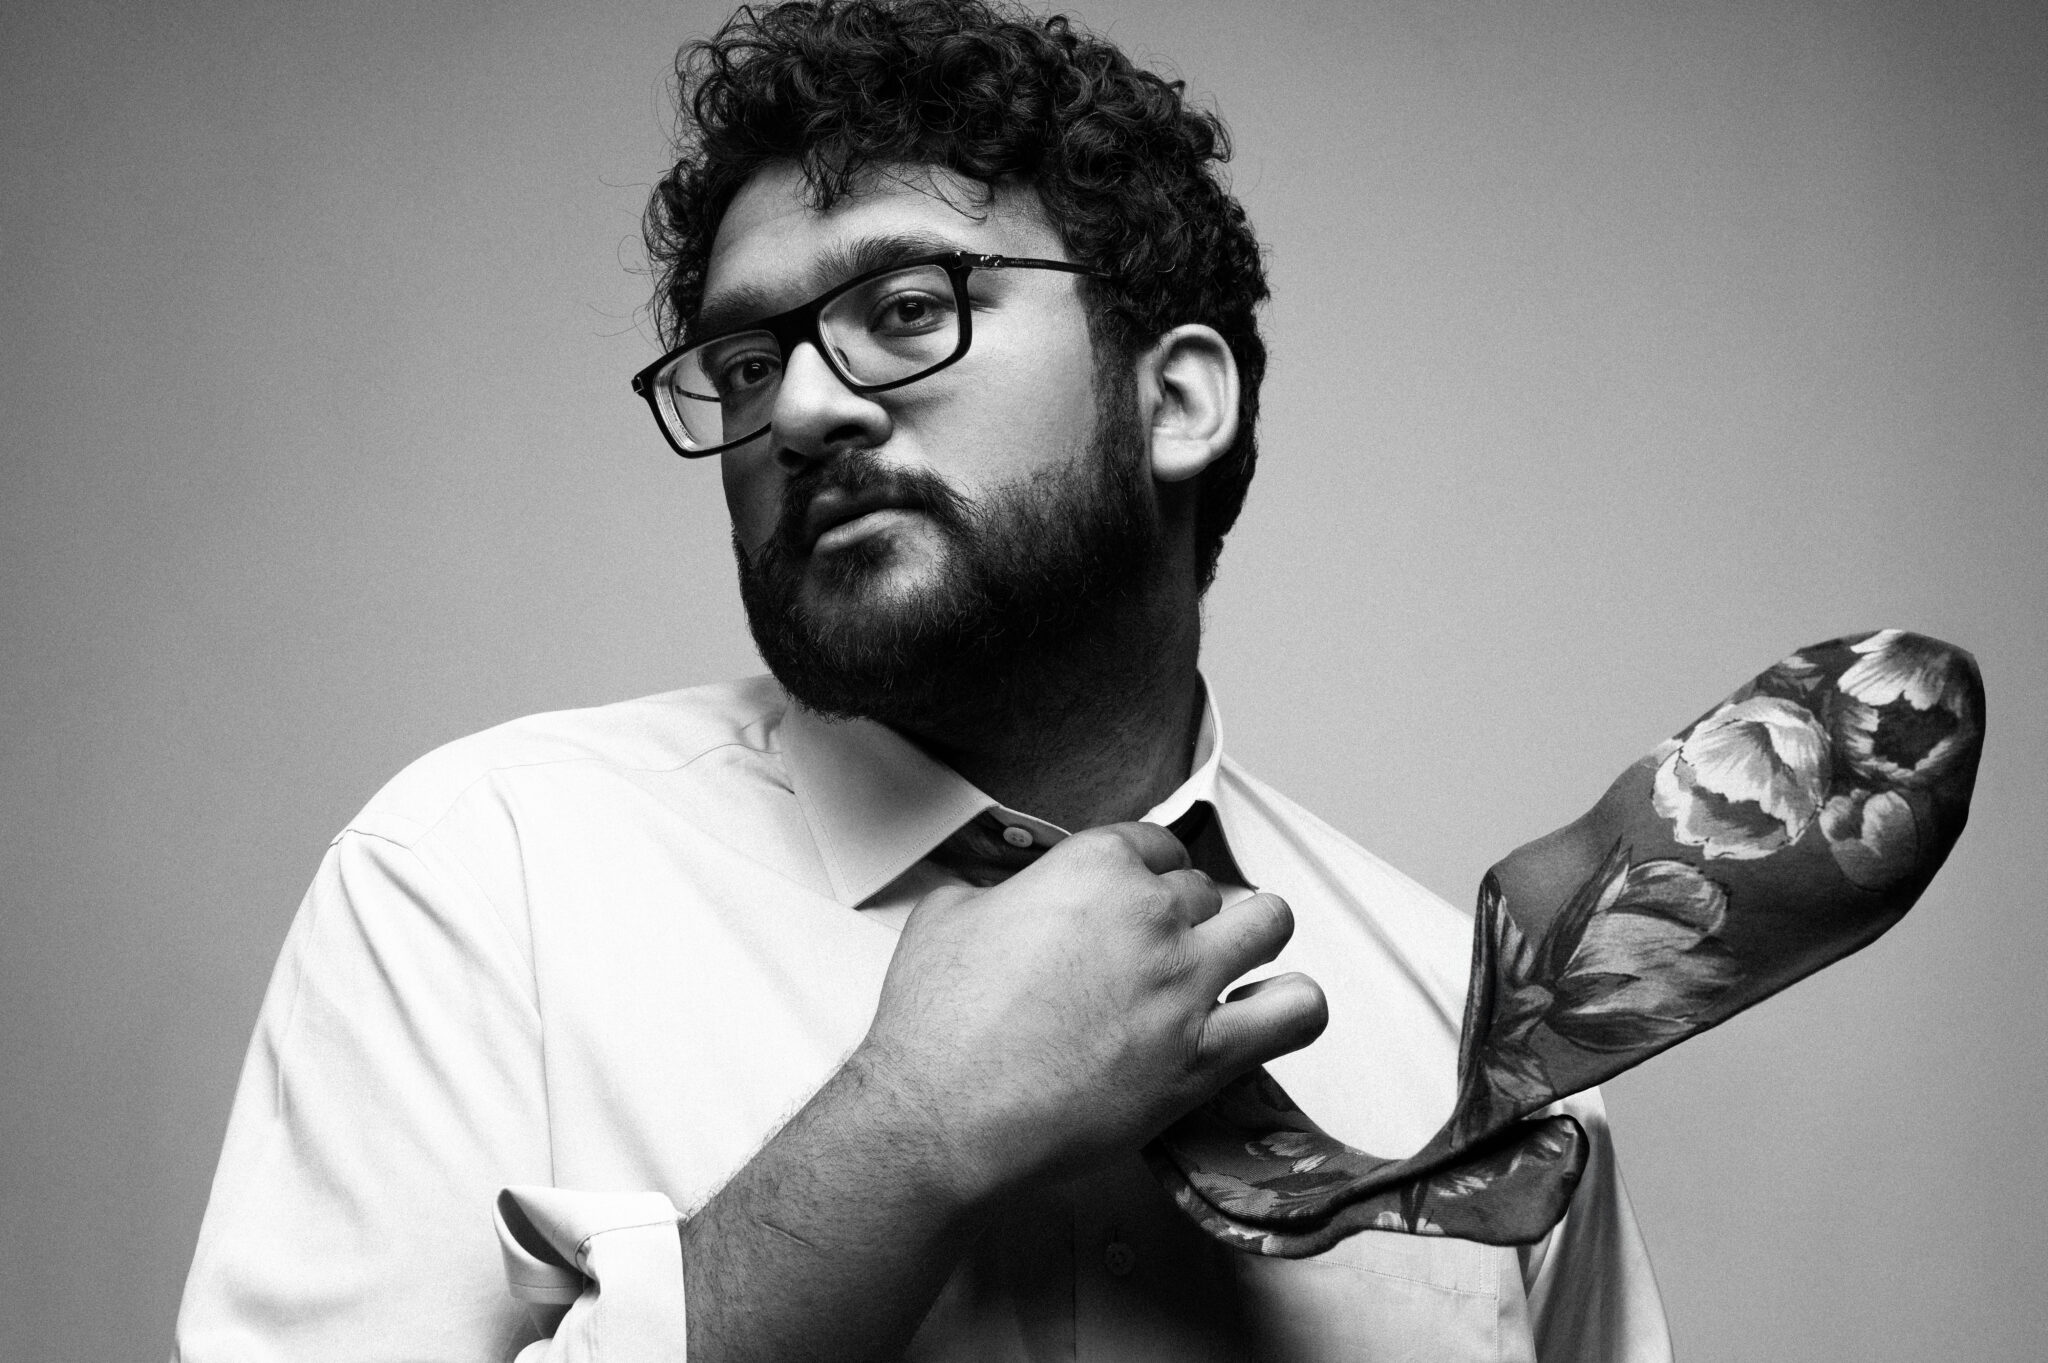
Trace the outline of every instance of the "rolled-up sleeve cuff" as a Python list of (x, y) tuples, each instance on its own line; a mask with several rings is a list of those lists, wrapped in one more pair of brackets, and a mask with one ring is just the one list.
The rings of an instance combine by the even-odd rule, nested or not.
[(602, 1356), (610, 1363), (678, 1363), (685, 1351), (685, 1296), (677, 1211), (669, 1198), (658, 1192), (587, 1192), (535, 1186), (503, 1188), (496, 1201), (495, 1218), (509, 1289), (514, 1298), (538, 1307), (569, 1307), (551, 1338), (521, 1350), (516, 1363), (578, 1363)]

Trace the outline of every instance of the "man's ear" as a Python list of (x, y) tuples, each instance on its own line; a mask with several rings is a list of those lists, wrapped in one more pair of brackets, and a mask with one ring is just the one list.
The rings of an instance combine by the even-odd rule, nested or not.
[(1201, 324), (1182, 324), (1163, 334), (1138, 360), (1136, 378), (1139, 413), (1148, 433), (1151, 472), (1161, 482), (1178, 482), (1193, 478), (1230, 449), (1238, 430), (1239, 378), (1236, 362), (1226, 342), (1214, 328)]

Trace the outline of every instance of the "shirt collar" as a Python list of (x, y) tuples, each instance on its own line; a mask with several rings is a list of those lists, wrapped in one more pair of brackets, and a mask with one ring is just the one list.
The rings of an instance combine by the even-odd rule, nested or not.
[[(815, 840), (835, 898), (844, 905), (857, 906), (909, 869), (966, 822), (988, 811), (1008, 827), (1023, 828), (1044, 846), (1063, 840), (1069, 831), (1026, 812), (1008, 809), (888, 727), (869, 720), (828, 720), (792, 701), (782, 724), (782, 748), (796, 798)], [(1222, 722), (1204, 687), (1203, 713), (1189, 778), (1142, 817), (1147, 823), (1172, 824), (1205, 803), (1213, 807), (1222, 752)]]

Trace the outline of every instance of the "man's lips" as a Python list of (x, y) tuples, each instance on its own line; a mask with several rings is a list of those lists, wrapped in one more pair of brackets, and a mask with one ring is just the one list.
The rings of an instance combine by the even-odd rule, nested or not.
[(828, 488), (818, 493), (807, 506), (802, 526), (802, 542), (806, 550), (815, 548), (820, 538), (833, 529), (874, 512), (895, 509), (915, 509), (910, 499), (894, 494), (887, 488), (873, 488), (855, 492), (837, 488)]

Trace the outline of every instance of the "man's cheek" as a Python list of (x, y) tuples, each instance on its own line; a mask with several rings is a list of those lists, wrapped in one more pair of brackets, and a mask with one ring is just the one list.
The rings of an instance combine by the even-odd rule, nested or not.
[(721, 477), (736, 542), (751, 557), (755, 557), (774, 534), (781, 512), (782, 494), (785, 482), (771, 459), (751, 451), (730, 452), (722, 458)]

